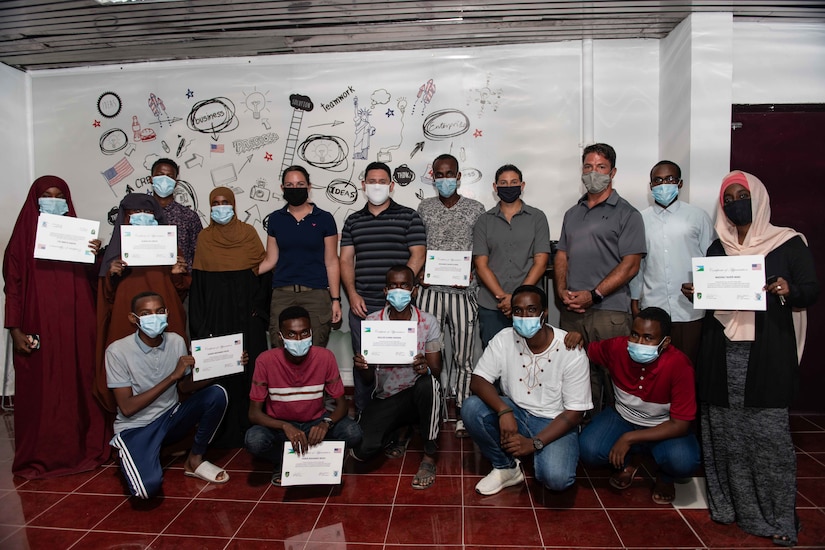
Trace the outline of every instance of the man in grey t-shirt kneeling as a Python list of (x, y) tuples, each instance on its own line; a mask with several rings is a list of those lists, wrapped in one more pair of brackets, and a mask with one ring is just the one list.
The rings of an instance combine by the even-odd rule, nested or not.
[[(202, 458), (224, 415), (228, 400), (226, 392), (220, 385), (211, 385), (211, 380), (193, 382), (191, 371), (196, 361), (188, 352), (184, 339), (176, 333), (166, 333), (166, 309), (163, 298), (154, 292), (145, 292), (133, 297), (129, 319), (138, 329), (135, 334), (113, 342), (107, 349), (105, 360), (108, 387), (113, 391), (117, 405), (117, 412), (111, 444), (119, 450), (122, 470), (131, 494), (145, 500), (156, 495), (161, 491), (163, 472), (160, 462), (160, 448), (182, 439), (197, 424), (197, 429), (192, 448), (184, 464), (184, 475), (215, 483), (226, 483), (229, 478), (227, 472)], [(185, 393), (198, 391), (183, 403), (178, 400), (178, 389)], [(246, 363), (246, 352), (241, 362)]]

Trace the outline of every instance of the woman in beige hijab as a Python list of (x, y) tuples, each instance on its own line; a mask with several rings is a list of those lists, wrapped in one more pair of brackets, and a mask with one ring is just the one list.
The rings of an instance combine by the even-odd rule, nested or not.
[(790, 434), (788, 410), (798, 382), (797, 340), (794, 328), (794, 310), (806, 308), (815, 302), (819, 291), (812, 256), (802, 235), (791, 229), (771, 225), (768, 193), (759, 178), (735, 170), (723, 179), (717, 208), (716, 231), (719, 237), (709, 248), (707, 256), (764, 255), (765, 261), (767, 311), (709, 311), (705, 318), (701, 350), (697, 365), (698, 398), (701, 404), (702, 434), (710, 513), (713, 520), (725, 524), (736, 522), (741, 529), (754, 535), (770, 537), (776, 545), (789, 546), (796, 544), (799, 525), (795, 513), (796, 483), (796, 459)]

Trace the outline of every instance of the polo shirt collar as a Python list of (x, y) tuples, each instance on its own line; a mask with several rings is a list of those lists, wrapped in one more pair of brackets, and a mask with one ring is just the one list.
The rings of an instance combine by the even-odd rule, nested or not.
[[(397, 209), (401, 206), (391, 198), (389, 200), (389, 207), (378, 214), (379, 216), (385, 212)], [(370, 204), (368, 200), (362, 209), (362, 212), (372, 215), (368, 208)]]
[[(310, 213), (306, 217), (318, 215), (318, 206), (314, 203), (309, 203), (312, 205), (312, 209)], [(281, 213), (285, 215), (292, 215), (288, 211), (289, 203), (282, 208), (275, 211)]]
[[(610, 194), (607, 199), (601, 203), (597, 204), (594, 208), (602, 204), (607, 204), (611, 206), (616, 206), (619, 201), (619, 195), (615, 189), (612, 189)], [(586, 193), (579, 199), (578, 203), (586, 206), (587, 198), (588, 194)]]
[(162, 341), (160, 345), (156, 347), (152, 347), (147, 345), (141, 340), (139, 336), (140, 330), (138, 329), (135, 333), (135, 339), (138, 346), (144, 354), (148, 354), (153, 350), (157, 349), (164, 352), (167, 339), (165, 331), (162, 336)]
[[(514, 214), (514, 217), (523, 213), (526, 214), (531, 214), (526, 208), (526, 204), (522, 199), (521, 203), (521, 207), (519, 211)], [(492, 210), (494, 210), (493, 215), (497, 216), (501, 216), (501, 201), (498, 201)]]

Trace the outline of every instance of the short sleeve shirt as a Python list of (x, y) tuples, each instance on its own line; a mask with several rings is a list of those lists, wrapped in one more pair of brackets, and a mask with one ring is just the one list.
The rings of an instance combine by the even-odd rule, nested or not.
[[(591, 208), (587, 207), (587, 194), (565, 213), (560, 237), (557, 248), (566, 253), (568, 262), (567, 287), (574, 291), (594, 289), (622, 260), (625, 256), (646, 253), (644, 224), (640, 213), (613, 189), (607, 200)], [(592, 309), (630, 312), (630, 291), (627, 284), (609, 295), (599, 304), (593, 304)]]
[[(414, 371), (411, 364), (407, 365), (376, 365), (376, 384), (375, 397), (383, 399), (396, 394), (413, 386), (418, 376)], [(438, 321), (430, 314), (411, 305), (412, 314), (411, 320), (417, 323), (417, 353), (423, 354), (442, 351), (442, 335)], [(366, 320), (389, 320), (389, 309), (385, 308), (368, 315)]]
[(267, 228), (268, 235), (276, 239), (278, 247), (278, 260), (273, 272), (272, 287), (277, 288), (290, 285), (302, 285), (317, 289), (329, 288), (325, 260), (325, 239), (330, 236), (337, 235), (337, 227), (332, 214), (313, 205), (313, 209), (306, 217), (299, 221), (290, 214), (287, 205), (271, 213), (268, 219)]
[(554, 338), (546, 350), (536, 355), (527, 346), (526, 341), (511, 328), (504, 328), (489, 343), (472, 373), (492, 383), (499, 379), (502, 392), (521, 408), (538, 417), (553, 419), (565, 410), (585, 411), (593, 408), (587, 355), (580, 349), (567, 350), (564, 344), (565, 331), (553, 326)]
[[(497, 205), (480, 216), (473, 229), (473, 256), (488, 256), (488, 265), (505, 292), (511, 293), (522, 284), (533, 264), (534, 254), (551, 252), (548, 222), (543, 212), (524, 203), (522, 209), (508, 222)], [(498, 303), (493, 293), (482, 284), (479, 288), (478, 302), (480, 306), (489, 309), (496, 309)]]
[(415, 210), (398, 204), (390, 199), (390, 205), (375, 217), (366, 206), (346, 218), (342, 232), (341, 247), (353, 246), (355, 254), (355, 286), (358, 293), (364, 300), (368, 308), (375, 309), (382, 307), (386, 303), (383, 291), (387, 271), (394, 265), (406, 263), (410, 257), (409, 248), (413, 246), (426, 246), (426, 234), (423, 222)]
[(591, 342), (588, 347), (588, 355), (593, 362), (604, 365), (610, 372), (615, 392), (617, 412), (627, 421), (640, 426), (650, 427), (658, 425), (670, 418), (687, 421), (694, 420), (696, 413), (694, 370), (689, 359), (680, 351), (672, 345), (667, 347), (656, 361), (648, 364), (640, 364), (631, 360), (627, 350), (628, 339), (625, 335), (601, 341)]
[[(139, 332), (134, 333), (110, 344), (105, 353), (105, 364), (107, 379), (107, 386), (112, 389), (130, 387), (134, 396), (149, 390), (173, 373), (180, 357), (189, 354), (184, 340), (179, 334), (168, 332), (164, 333), (162, 343), (156, 347), (147, 346), (139, 339)], [(148, 405), (128, 418), (118, 409), (114, 425), (115, 434), (125, 430), (148, 425), (178, 403), (177, 387), (173, 384)]]
[(250, 401), (265, 402), (265, 412), (270, 417), (291, 422), (310, 422), (325, 415), (324, 394), (336, 399), (344, 394), (344, 388), (334, 354), (325, 348), (312, 346), (305, 359), (297, 365), (286, 358), (283, 348), (274, 348), (259, 355), (256, 361), (250, 393)]
[[(485, 212), (484, 207), (480, 202), (462, 196), (452, 207), (447, 208), (438, 197), (431, 197), (421, 201), (418, 207), (418, 212), (423, 221), (426, 231), (428, 251), (432, 250), (447, 251), (473, 251), (473, 227), (480, 216)], [(454, 293), (463, 292), (463, 290), (448, 286), (432, 285), (433, 289)], [(475, 286), (475, 278), (472, 283), (471, 288)]]

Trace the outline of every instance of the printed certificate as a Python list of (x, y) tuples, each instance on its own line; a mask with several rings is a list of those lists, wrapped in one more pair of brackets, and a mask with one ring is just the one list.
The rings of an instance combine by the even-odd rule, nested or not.
[(243, 333), (191, 341), (192, 356), (196, 359), (193, 369), (193, 380), (198, 381), (241, 372), (244, 370), (241, 360), (243, 349)]
[(89, 241), (97, 239), (99, 235), (99, 221), (81, 219), (73, 217), (41, 213), (38, 220), (33, 258), (85, 263), (94, 263), (95, 256), (89, 246)]
[(301, 455), (293, 449), (291, 444), (288, 440), (284, 445), (281, 486), (304, 485), (325, 485), (340, 484), (342, 479), (342, 470), (345, 446), (345, 441), (324, 441), (307, 449), (301, 449)]
[(417, 352), (417, 332), (416, 321), (387, 321), (365, 320), (361, 322), (361, 352), (368, 364), (400, 364), (407, 365), (412, 363)]
[(472, 251), (449, 251), (427, 250), (425, 268), (424, 283), (430, 285), (465, 286), (469, 285), (471, 271)]
[(692, 258), (694, 294), (694, 309), (745, 310), (766, 311), (766, 292), (762, 289), (765, 285), (765, 260), (763, 255), (747, 255), (743, 256), (723, 256)]
[(121, 227), (121, 239), (122, 259), (131, 267), (140, 266), (173, 265), (177, 262), (177, 226), (172, 225), (144, 226), (125, 225)]

